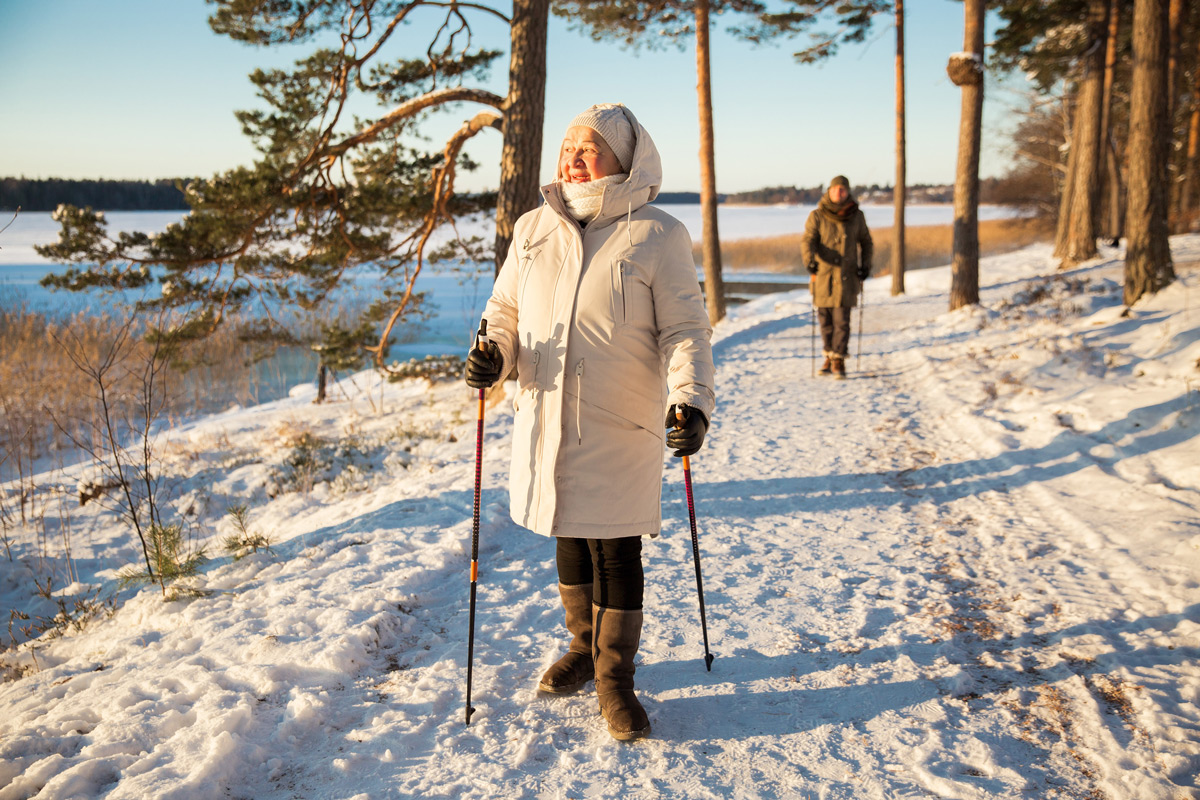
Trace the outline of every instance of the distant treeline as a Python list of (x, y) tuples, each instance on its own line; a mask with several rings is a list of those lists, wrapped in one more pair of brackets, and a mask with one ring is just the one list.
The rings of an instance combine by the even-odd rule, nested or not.
[[(19, 207), (25, 211), (52, 211), (61, 204), (111, 211), (158, 210), (187, 210), (184, 195), (176, 186), (177, 179), (162, 179), (154, 181), (107, 180), (30, 179), (9, 177), (0, 179), (0, 210), (12, 211)], [(185, 185), (186, 178), (178, 181)]]
[[(53, 211), (60, 203), (112, 211), (155, 210), (188, 210), (183, 195), (175, 183), (185, 184), (188, 179), (162, 179), (154, 181), (1, 178), (0, 183), (0, 210), (12, 211), (19, 207), (26, 211)], [(790, 204), (815, 205), (820, 199), (826, 187), (803, 188), (792, 186), (779, 186), (750, 191), (717, 195), (720, 203), (758, 205)], [(919, 184), (908, 187), (907, 203), (953, 202), (953, 186)], [(892, 200), (892, 186), (854, 186), (855, 194), (861, 202), (888, 203)], [(981, 183), (982, 202), (1013, 203), (1013, 199), (1005, 194), (1002, 180), (984, 179)], [(658, 204), (698, 204), (700, 200), (699, 192), (663, 192), (655, 199)]]

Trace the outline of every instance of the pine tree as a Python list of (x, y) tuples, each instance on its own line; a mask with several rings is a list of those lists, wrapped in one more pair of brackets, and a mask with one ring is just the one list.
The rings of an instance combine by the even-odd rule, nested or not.
[[(500, 175), (498, 244), (505, 243), (515, 216), (535, 202), (540, 146), (514, 156), (511, 138), (540, 130), (544, 102), (545, 34), (548, 0), (516, 0), (512, 19), (484, 3), (454, 4), (419, 0), (400, 4), (378, 0), (312, 0), (300, 4), (267, 0), (210, 0), (217, 7), (209, 22), (216, 32), (260, 47), (311, 42), (315, 48), (291, 69), (257, 70), (250, 76), (267, 108), (237, 113), (245, 133), (260, 151), (256, 163), (183, 186), (191, 213), (161, 234), (108, 234), (104, 217), (88, 208), (64, 207), (55, 214), (61, 226), (59, 243), (38, 250), (45, 256), (77, 266), (45, 282), (56, 288), (119, 290), (161, 285), (161, 295), (141, 301), (141, 309), (172, 311), (172, 324), (155, 334), (172, 344), (201, 339), (223, 325), (256, 320), (255, 334), (278, 342), (293, 341), (308, 317), (350, 279), (369, 273), (378, 282), (380, 298), (350, 330), (367, 321), (379, 327), (374, 362), (383, 368), (391, 331), (416, 306), (416, 279), (430, 258), (488, 258), (480, 241), (459, 241), (434, 253), (429, 243), (435, 228), (457, 217), (490, 211), (498, 196), (455, 194), (455, 171), (476, 166), (461, 152), (468, 139), (489, 128), (503, 128), (507, 142)], [(468, 84), (484, 75), (500, 53), (472, 45), (471, 22), (481, 15), (510, 22), (514, 42), (507, 97)], [(437, 153), (410, 146), (429, 113), (482, 105)], [(419, 24), (429, 31), (428, 46), (412, 59), (398, 31)], [(357, 116), (373, 106), (377, 114), (364, 119)]]
[(1168, 8), (1165, 0), (1136, 0), (1133, 23), (1133, 45), (1134, 63), (1131, 103), (1128, 192), (1127, 247), (1125, 266), (1124, 302), (1130, 307), (1144, 295), (1155, 293), (1175, 279), (1168, 239), (1168, 150), (1170, 131), (1167, 121), (1167, 86)]
[(997, 9), (1003, 24), (997, 32), (995, 42), (995, 63), (1003, 72), (1019, 68), (1045, 92), (1059, 82), (1065, 82), (1070, 112), (1066, 135), (1068, 158), (1060, 195), (1054, 253), (1066, 268), (1095, 256), (1100, 204), (1101, 170), (1106, 161), (1102, 156), (1108, 135), (1104, 110), (1107, 94), (1105, 63), (1110, 26), (1111, 0), (1003, 0)]
[(1077, 157), (1077, 167), (1072, 176), (1074, 182), (1066, 191), (1071, 200), (1065, 227), (1066, 233), (1061, 267), (1070, 267), (1097, 255), (1096, 239), (1099, 204), (1100, 177), (1102, 145), (1107, 137), (1101, 126), (1104, 121), (1104, 65), (1109, 24), (1109, 0), (1088, 0), (1086, 23), (1086, 49), (1083, 57), (1076, 120), (1072, 138), (1072, 154)]
[(894, 237), (891, 270), (892, 280), (891, 293), (894, 297), (905, 292), (905, 254), (906, 240), (905, 217), (906, 195), (906, 162), (904, 25), (905, 18), (903, 0), (895, 0), (896, 40), (895, 77), (896, 131), (896, 176), (894, 184)]
[(952, 276), (950, 310), (979, 303), (979, 240), (978, 236), (979, 164), (981, 140), (983, 96), (983, 45), (985, 0), (964, 0), (964, 51), (950, 58), (948, 69), (951, 80), (962, 89), (960, 129), (954, 198)]

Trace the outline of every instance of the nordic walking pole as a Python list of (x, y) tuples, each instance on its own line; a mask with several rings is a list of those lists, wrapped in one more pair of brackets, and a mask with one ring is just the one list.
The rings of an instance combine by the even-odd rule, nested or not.
[[(470, 575), (469, 630), (465, 715), (465, 724), (469, 725), (474, 709), (471, 705), (471, 694), (477, 589), (481, 488), (481, 475), (485, 401), (485, 388), (480, 388), (478, 392), (477, 433), (472, 534), (472, 545)], [(477, 348), (486, 350), (489, 340), (486, 334), (487, 320), (482, 318), (476, 341)]]
[[(688, 456), (682, 456), (687, 500), (690, 521), (692, 548), (694, 560), (705, 655), (706, 670), (711, 672), (711, 666), (714, 656), (710, 653), (707, 629), (701, 572), (697, 529), (691, 477), (690, 460)], [(677, 407), (676, 418), (678, 422), (683, 423), (684, 419), (682, 414)]]
[(815, 378), (816, 373), (815, 366), (815, 352), (816, 330), (816, 308), (814, 303), (810, 308), (810, 377)]
[(856, 372), (861, 371), (862, 334), (863, 322), (863, 318), (865, 310), (865, 298), (864, 287), (860, 281), (859, 307), (860, 307), (857, 353), (856, 368)]

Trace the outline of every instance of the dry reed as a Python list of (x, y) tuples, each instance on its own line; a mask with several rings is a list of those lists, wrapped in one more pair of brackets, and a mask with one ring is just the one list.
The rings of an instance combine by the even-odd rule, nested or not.
[[(782, 236), (724, 242), (721, 247), (723, 267), (730, 270), (756, 270), (796, 274), (805, 272), (800, 260), (801, 232)], [(982, 256), (994, 255), (1015, 250), (1053, 236), (1053, 231), (1045, 222), (1022, 218), (984, 221), (979, 224), (980, 250)], [(951, 263), (953, 225), (930, 225), (906, 227), (906, 269), (921, 269), (945, 265)], [(895, 231), (891, 227), (871, 231), (875, 249), (873, 264), (875, 275), (887, 272), (890, 266)], [(698, 246), (693, 249), (696, 260), (700, 263), (700, 250)]]
[[(94, 362), (111, 344), (123, 321), (107, 314), (84, 311), (59, 319), (19, 306), (0, 309), (0, 410), (4, 414), (0, 429), (0, 481), (30, 479), (40, 458), (52, 452), (72, 450), (71, 438), (86, 442), (89, 433), (97, 430), (100, 411), (95, 383), (73, 363), (69, 351)], [(182, 355), (194, 364), (189, 370), (169, 369), (165, 376), (166, 401), (162, 409), (168, 421), (231, 402), (250, 403), (257, 401), (265, 383), (282, 384), (282, 376), (270, 376), (265, 365), (256, 363), (254, 348), (239, 339), (236, 330), (225, 328)], [(114, 369), (110, 398), (118, 407), (110, 410), (121, 418), (138, 414), (141, 376), (136, 369)], [(131, 361), (144, 363), (152, 347), (135, 335), (129, 355)]]

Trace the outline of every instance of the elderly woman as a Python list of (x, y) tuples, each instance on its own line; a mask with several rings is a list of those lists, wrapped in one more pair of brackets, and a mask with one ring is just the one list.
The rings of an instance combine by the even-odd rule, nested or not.
[(574, 692), (594, 677), (601, 712), (613, 737), (624, 741), (648, 735), (649, 719), (633, 691), (634, 662), (642, 629), (644, 582), (640, 538), (660, 533), (663, 443), (679, 457), (700, 449), (715, 405), (710, 327), (697, 280), (690, 237), (682, 223), (648, 203), (657, 196), (661, 181), (660, 155), (648, 133), (623, 104), (594, 105), (571, 121), (563, 138), (555, 181), (541, 189), (545, 204), (518, 219), (512, 243), (484, 313), (492, 343), (469, 352), (465, 379), (472, 388), (488, 387), (516, 366), (519, 390), (516, 396), (510, 481), (512, 519), (534, 532), (555, 537), (559, 590), (571, 639), (566, 653), (542, 675), (538, 689), (555, 694)]

